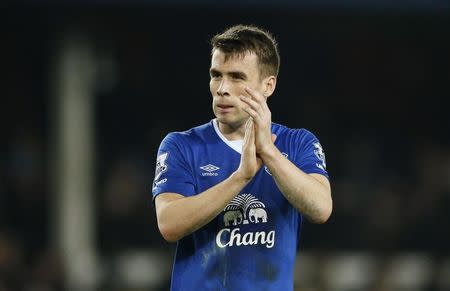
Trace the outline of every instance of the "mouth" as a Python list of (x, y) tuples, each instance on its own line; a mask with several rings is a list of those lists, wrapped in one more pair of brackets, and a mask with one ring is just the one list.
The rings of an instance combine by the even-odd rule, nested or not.
[(228, 109), (233, 107), (235, 107), (231, 105), (219, 104), (216, 106), (221, 109)]
[(217, 112), (221, 114), (224, 114), (229, 113), (233, 110), (234, 106), (230, 105), (222, 104), (218, 104), (217, 107)]

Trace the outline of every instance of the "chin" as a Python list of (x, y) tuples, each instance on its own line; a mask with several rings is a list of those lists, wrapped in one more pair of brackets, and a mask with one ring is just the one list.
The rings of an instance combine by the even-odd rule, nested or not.
[(244, 120), (239, 118), (232, 118), (219, 115), (216, 115), (216, 119), (221, 123), (229, 126), (233, 128), (237, 128), (239, 127), (246, 122), (247, 119)]
[(232, 119), (222, 115), (216, 115), (216, 117), (217, 121), (224, 124), (229, 124), (234, 122), (231, 120)]

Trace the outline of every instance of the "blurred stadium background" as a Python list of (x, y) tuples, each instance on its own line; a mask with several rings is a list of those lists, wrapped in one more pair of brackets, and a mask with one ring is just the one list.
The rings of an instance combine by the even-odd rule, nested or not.
[(213, 118), (208, 87), (209, 37), (235, 23), (255, 24), (271, 30), (279, 41), (282, 60), (277, 92), (270, 100), (274, 121), (311, 130), (319, 136), (327, 154), (327, 163), (333, 186), (334, 212), (329, 222), (319, 226), (304, 223), (295, 278), (295, 290), (333, 291), (450, 290), (450, 121), (446, 99), (450, 97), (450, 6), (448, 1), (326, 1), (263, 0), (259, 1), (175, 1), (150, 0), (50, 1), (31, 0), (0, 3), (1, 34), (0, 57), (3, 74), (0, 113), (0, 291), (101, 290), (168, 290), (174, 245), (165, 243), (158, 232), (150, 193), (157, 147), (168, 131), (183, 130)]

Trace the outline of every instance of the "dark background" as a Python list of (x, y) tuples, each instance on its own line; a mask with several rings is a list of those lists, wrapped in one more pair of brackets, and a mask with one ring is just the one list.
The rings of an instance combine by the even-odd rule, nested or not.
[[(0, 113), (0, 290), (69, 290), (62, 252), (54, 247), (51, 210), (55, 194), (51, 190), (52, 137), (54, 102), (52, 69), (62, 42), (67, 36), (76, 35), (89, 41), (101, 67), (94, 77), (95, 157), (95, 248), (103, 264), (94, 290), (167, 290), (168, 275), (153, 283), (139, 284), (129, 279), (120, 281), (120, 269), (115, 259), (134, 250), (166, 254), (162, 259), (148, 263), (167, 262), (169, 271), (174, 246), (164, 242), (157, 229), (150, 191), (157, 148), (162, 138), (170, 131), (184, 130), (213, 118), (209, 83), (210, 37), (235, 23), (254, 24), (270, 30), (279, 42), (281, 65), (276, 93), (268, 100), (274, 121), (292, 127), (306, 127), (319, 137), (326, 153), (334, 200), (334, 211), (328, 223), (323, 225), (304, 224), (299, 253), (305, 253), (305, 273), (301, 273), (302, 259), (298, 276), (306, 278), (295, 282), (299, 290), (450, 290), (450, 284), (450, 121), (446, 99), (450, 96), (449, 3), (351, 3), (305, 2), (300, 5), (292, 2), (198, 3), (192, 4), (134, 1), (66, 3), (31, 1), (27, 3), (11, 3), (2, 8), (0, 58), (3, 73)], [(376, 258), (375, 268), (365, 272), (373, 275), (364, 289), (355, 289), (356, 283), (347, 288), (332, 283), (326, 267), (330, 258), (355, 258), (366, 263)], [(404, 254), (426, 279), (397, 289), (387, 273)], [(405, 269), (413, 280), (418, 275)]]

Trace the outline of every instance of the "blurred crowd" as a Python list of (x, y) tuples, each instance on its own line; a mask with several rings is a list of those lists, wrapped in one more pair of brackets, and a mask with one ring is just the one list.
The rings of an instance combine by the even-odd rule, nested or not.
[[(448, 92), (449, 76), (448, 50), (438, 48), (440, 38), (427, 35), (440, 24), (426, 26), (418, 38), (397, 22), (411, 22), (409, 17), (366, 21), (366, 28), (374, 38), (370, 42), (359, 29), (346, 23), (349, 18), (333, 19), (341, 25), (323, 41), (319, 38), (324, 26), (297, 29), (310, 43), (295, 42), (283, 33), (293, 15), (289, 14), (285, 22), (273, 22), (273, 28), (278, 35), (283, 59), (278, 92), (271, 103), (274, 121), (293, 127), (307, 127), (319, 137), (326, 153), (333, 192), (334, 212), (326, 225), (303, 224), (296, 280), (297, 290), (431, 290), (450, 290), (450, 123), (441, 102)], [(167, 290), (174, 245), (164, 242), (158, 231), (151, 194), (156, 152), (160, 141), (169, 131), (182, 130), (210, 120), (207, 69), (209, 58), (207, 39), (214, 30), (201, 30), (201, 23), (193, 22), (191, 27), (199, 33), (193, 38), (202, 47), (184, 46), (184, 56), (177, 55), (177, 42), (154, 26), (142, 27), (142, 14), (127, 25), (118, 26), (103, 39), (114, 38), (100, 45), (114, 48), (109, 52), (116, 68), (114, 82), (96, 94), (95, 110), (96, 124), (96, 178), (95, 189), (96, 247), (101, 261), (100, 290)], [(0, 291), (64, 290), (65, 272), (61, 254), (55, 246), (54, 232), (55, 206), (51, 172), (51, 100), (48, 75), (52, 62), (50, 33), (40, 19), (42, 27), (19, 26), (5, 34), (6, 45), (1, 48), (1, 58), (8, 73), (0, 108), (1, 149), (0, 158)], [(288, 79), (299, 69), (291, 63), (299, 62), (303, 71), (299, 79), (303, 86), (298, 90), (296, 81)], [(298, 47), (311, 58), (294, 59)], [(379, 34), (370, 27), (387, 22)], [(189, 42), (188, 35), (179, 35), (180, 43)], [(360, 75), (363, 68), (379, 70)], [(161, 43), (173, 41), (169, 48)], [(421, 70), (435, 74), (427, 77)], [(392, 35), (389, 25), (398, 31)], [(160, 41), (152, 42), (151, 34)]]

